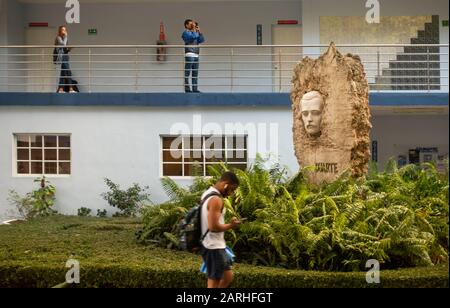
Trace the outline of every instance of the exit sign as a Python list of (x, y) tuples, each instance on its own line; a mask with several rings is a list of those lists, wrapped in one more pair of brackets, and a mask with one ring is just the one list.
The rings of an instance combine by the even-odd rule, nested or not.
[(449, 27), (449, 20), (443, 20), (442, 22), (442, 26), (445, 27)]
[(97, 35), (97, 29), (93, 28), (92, 29), (88, 29), (88, 35)]

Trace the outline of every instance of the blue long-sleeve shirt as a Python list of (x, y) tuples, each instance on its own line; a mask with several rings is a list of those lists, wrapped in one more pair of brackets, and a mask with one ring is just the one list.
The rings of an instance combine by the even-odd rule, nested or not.
[[(182, 38), (186, 46), (192, 45), (194, 46), (203, 43), (205, 40), (204, 36), (200, 33), (187, 30), (185, 30), (182, 34)], [(186, 47), (185, 49), (185, 53), (191, 52), (192, 53), (199, 54), (200, 48), (196, 47)]]

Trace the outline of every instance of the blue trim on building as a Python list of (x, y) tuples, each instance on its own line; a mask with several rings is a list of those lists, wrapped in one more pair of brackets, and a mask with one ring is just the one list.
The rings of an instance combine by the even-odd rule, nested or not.
[(369, 94), (369, 101), (371, 106), (449, 106), (449, 93), (435, 93), (431, 92), (429, 93), (417, 92), (419, 93), (411, 92), (375, 92)]
[[(139, 106), (162, 107), (178, 107), (227, 106), (273, 106), (290, 107), (291, 103), (290, 98), (288, 93), (192, 93), (188, 94), (182, 93), (83, 93), (69, 94), (47, 93), (5, 92), (0, 92), (0, 106)], [(425, 93), (403, 92), (399, 93), (385, 92), (370, 93), (370, 106), (449, 106), (449, 93)]]

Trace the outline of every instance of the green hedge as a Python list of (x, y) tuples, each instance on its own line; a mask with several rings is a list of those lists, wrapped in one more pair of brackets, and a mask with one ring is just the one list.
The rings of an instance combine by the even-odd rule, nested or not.
[[(79, 287), (153, 287), (157, 288), (168, 287), (204, 287), (207, 279), (199, 270), (201, 260), (198, 256), (183, 252), (153, 247), (144, 247), (135, 242), (134, 233), (140, 226), (140, 222), (134, 219), (115, 218), (113, 219), (82, 217), (53, 216), (10, 226), (0, 226), (0, 287), (54, 287), (64, 282), (67, 269), (64, 264), (70, 258), (78, 259), (81, 267)], [(431, 267), (381, 271), (381, 285), (368, 285), (365, 280), (365, 273), (361, 272), (340, 273), (293, 270), (236, 264), (235, 269), (235, 279), (231, 287), (246, 288), (313, 287), (449, 287), (448, 278), (448, 264)]]
[[(381, 284), (367, 284), (365, 280), (365, 273), (357, 272), (342, 273), (328, 272), (294, 271), (240, 265), (235, 271), (235, 279), (231, 287), (238, 288), (331, 288), (335, 287), (342, 288), (366, 288), (370, 287), (395, 288), (449, 288), (448, 271), (447, 266), (437, 266), (433, 268), (420, 268), (385, 271), (380, 271)], [(72, 286), (78, 287), (142, 288), (200, 288), (205, 286), (206, 278), (194, 266), (167, 262), (165, 266), (157, 267), (135, 267), (124, 264), (118, 265), (103, 265), (89, 264), (81, 266), (80, 283)], [(7, 264), (0, 264), (0, 287), (52, 287), (64, 282), (66, 270), (63, 266)]]

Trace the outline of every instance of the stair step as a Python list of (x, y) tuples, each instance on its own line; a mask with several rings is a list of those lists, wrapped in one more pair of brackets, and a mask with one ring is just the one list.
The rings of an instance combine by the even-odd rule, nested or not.
[(433, 24), (437, 24), (439, 27), (439, 15), (432, 15), (432, 22)]
[(432, 23), (425, 23), (425, 31), (433, 31), (435, 29), (435, 25)]
[(427, 63), (423, 62), (413, 62), (415, 61), (407, 62), (399, 62), (395, 60), (393, 60), (389, 62), (389, 68), (394, 69), (402, 69), (421, 68), (425, 68), (427, 67)]
[(412, 46), (408, 46), (404, 47), (404, 52), (407, 53), (421, 53), (426, 52), (426, 47)]
[(435, 61), (439, 61), (440, 59), (440, 55), (435, 52), (429, 51), (428, 55), (426, 52), (416, 54), (414, 53), (398, 53), (397, 56), (396, 60), (401, 61), (405, 61), (404, 59), (408, 60), (409, 61), (428, 61), (426, 60)]
[(428, 32), (435, 33), (439, 33), (439, 24), (427, 23), (425, 25), (425, 31)]
[(380, 77), (388, 77), (392, 75), (392, 71), (390, 70), (384, 69), (383, 68), (382, 73)]
[[(440, 55), (431, 55), (428, 53), (440, 53), (440, 47), (416, 46), (406, 46), (402, 52), (396, 54), (396, 59), (389, 61), (389, 69), (383, 69), (380, 76), (375, 76), (375, 83), (371, 86), (376, 90), (429, 90), (440, 89), (440, 86), (431, 86), (427, 84), (440, 84), (440, 70), (428, 70), (431, 69), (436, 69), (440, 67), (440, 62), (423, 62), (426, 61), (440, 61)], [(439, 16), (433, 15), (431, 23), (425, 23), (423, 30), (417, 30), (417, 36), (410, 39), (412, 45), (439, 44)], [(386, 86), (382, 86), (378, 84), (389, 84)], [(416, 84), (422, 84), (417, 87)]]

